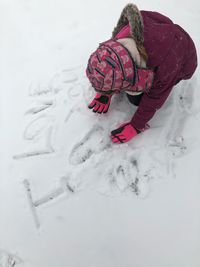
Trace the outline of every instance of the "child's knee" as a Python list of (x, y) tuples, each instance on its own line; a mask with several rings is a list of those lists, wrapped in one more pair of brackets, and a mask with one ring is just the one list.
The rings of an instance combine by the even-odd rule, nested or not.
[(135, 106), (139, 106), (139, 104), (143, 95), (144, 94), (137, 95), (133, 95), (135, 96), (127, 94), (127, 97), (130, 103), (134, 104)]

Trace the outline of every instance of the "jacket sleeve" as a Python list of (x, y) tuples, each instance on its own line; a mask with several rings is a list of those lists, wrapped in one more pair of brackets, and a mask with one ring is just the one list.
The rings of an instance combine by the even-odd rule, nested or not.
[(144, 129), (146, 125), (147, 122), (152, 119), (157, 110), (160, 109), (168, 97), (175, 83), (175, 79), (172, 78), (171, 81), (168, 79), (162, 80), (162, 83), (159, 78), (158, 76), (154, 81), (154, 82), (153, 86), (148, 94), (146, 92), (143, 96), (137, 110), (134, 115), (131, 121), (131, 124), (137, 129)]

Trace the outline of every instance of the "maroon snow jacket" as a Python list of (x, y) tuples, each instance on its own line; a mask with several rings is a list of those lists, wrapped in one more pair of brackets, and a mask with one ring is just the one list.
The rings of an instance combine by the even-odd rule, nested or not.
[(144, 46), (147, 52), (148, 56), (147, 66), (154, 69), (155, 75), (154, 84), (149, 93), (145, 93), (142, 98), (138, 108), (131, 121), (132, 124), (135, 128), (140, 129), (144, 128), (146, 123), (153, 117), (156, 111), (163, 105), (170, 93), (173, 87), (178, 81), (191, 78), (197, 66), (197, 59), (196, 50), (193, 42), (189, 35), (178, 25), (174, 24), (170, 19), (156, 12), (145, 11), (141, 11), (144, 24)]

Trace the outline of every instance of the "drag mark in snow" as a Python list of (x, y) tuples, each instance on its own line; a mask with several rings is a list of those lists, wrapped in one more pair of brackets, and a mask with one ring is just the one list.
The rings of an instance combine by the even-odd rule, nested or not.
[(43, 115), (39, 117), (30, 122), (26, 128), (25, 127), (24, 135), (23, 135), (25, 140), (35, 140), (39, 135), (40, 137), (42, 132), (48, 132), (50, 119), (45, 115)]
[(81, 83), (79, 82), (77, 82), (71, 86), (67, 91), (67, 94), (68, 98), (72, 100), (80, 96), (81, 95), (82, 95), (85, 90), (85, 86)]
[[(50, 154), (55, 152), (55, 151), (51, 143), (53, 128), (53, 127), (49, 126), (51, 127), (47, 128), (46, 132), (44, 138), (45, 136), (45, 148), (33, 150), (34, 151), (29, 151), (15, 155), (14, 154), (13, 159), (21, 159), (31, 157), (45, 155)], [(25, 135), (26, 139), (30, 140), (34, 140), (36, 138), (37, 134), (36, 135), (35, 137), (33, 133), (31, 133), (30, 137), (26, 132)]]
[[(46, 155), (50, 154), (55, 152), (52, 142), (52, 137), (53, 133), (57, 130), (55, 125), (56, 115), (56, 103), (55, 98), (61, 90), (68, 89), (66, 92), (66, 97), (73, 99), (77, 97), (81, 94), (83, 90), (82, 85), (78, 78), (79, 77), (76, 72), (77, 68), (73, 69), (68, 69), (64, 70), (59, 73), (55, 74), (48, 84), (42, 86), (40, 85), (35, 87), (31, 84), (29, 91), (29, 95), (37, 100), (35, 106), (31, 108), (29, 108), (25, 114), (35, 116), (42, 114), (42, 115), (32, 120), (26, 127), (24, 131), (24, 140), (29, 141), (29, 145), (34, 148), (31, 148), (28, 152), (23, 152), (13, 156), (13, 159), (20, 159), (37, 156)], [(71, 117), (75, 111), (79, 111), (81, 109), (74, 106), (70, 108), (70, 110), (65, 120), (65, 124)], [(55, 108), (55, 113), (51, 112), (53, 107)], [(60, 99), (58, 95), (58, 100), (62, 100), (62, 95), (61, 94)], [(49, 95), (51, 95), (51, 99), (49, 99)], [(46, 99), (43, 98), (45, 94)]]
[(71, 117), (75, 112), (80, 112), (80, 108), (78, 107), (79, 108), (75, 107), (74, 107), (72, 108), (71, 108), (67, 115), (65, 119), (65, 123), (67, 123)]
[[(111, 150), (110, 153), (112, 154), (102, 156), (96, 166), (102, 168), (101, 174), (99, 174), (99, 181), (101, 178), (102, 182), (97, 190), (99, 192), (106, 195), (117, 195), (126, 194), (130, 192), (134, 192), (137, 196), (139, 192), (137, 184), (138, 184), (138, 164), (136, 159), (132, 157), (127, 157), (122, 159), (118, 154), (117, 156), (117, 151), (112, 152)], [(111, 158), (116, 160), (109, 162)]]
[(176, 94), (173, 113), (176, 116), (172, 116), (172, 120), (169, 122), (168, 126), (170, 130), (167, 134), (166, 139), (168, 141), (167, 145), (169, 148), (170, 153), (171, 151), (172, 156), (178, 157), (184, 155), (187, 149), (184, 138), (182, 135), (187, 118), (189, 116), (192, 114), (191, 111), (194, 91), (190, 83), (183, 83), (182, 87), (179, 88), (179, 93)]
[[(96, 191), (107, 196), (117, 196), (130, 194), (131, 195), (135, 195), (141, 198), (147, 197), (149, 190), (149, 181), (155, 178), (162, 177), (164, 171), (162, 166), (156, 161), (151, 156), (148, 150), (140, 148), (141, 149), (133, 149), (127, 145), (120, 149), (116, 148), (112, 148), (112, 150), (107, 151), (108, 153), (103, 153), (94, 166), (97, 169), (101, 168), (103, 170), (98, 174), (99, 180), (99, 186)], [(109, 160), (112, 159), (112, 161)]]
[(39, 82), (35, 84), (31, 83), (29, 87), (29, 96), (33, 96), (31, 97), (38, 96), (42, 96), (51, 94), (55, 95), (59, 93), (61, 91), (67, 89), (70, 84), (74, 84), (79, 80), (78, 75), (76, 72), (78, 68), (73, 68), (75, 69), (67, 69), (53, 75), (49, 82), (45, 83), (41, 82)]
[(22, 264), (22, 260), (19, 257), (4, 250), (1, 250), (0, 248), (0, 267), (13, 267), (20, 264), (20, 265)]
[(85, 135), (81, 141), (74, 146), (70, 154), (69, 158), (69, 162), (73, 165), (78, 165), (83, 163), (90, 159), (93, 155), (97, 154), (104, 150), (108, 145), (104, 140), (104, 132), (103, 128), (99, 125), (94, 125), (92, 129)]
[(70, 177), (68, 176), (64, 177), (63, 176), (60, 180), (60, 186), (51, 191), (39, 198), (35, 200), (33, 200), (32, 190), (31, 189), (30, 183), (26, 178), (23, 182), (26, 192), (28, 201), (35, 225), (37, 229), (40, 228), (40, 224), (41, 226), (37, 212), (37, 208), (38, 208), (43, 205), (53, 201), (57, 199), (59, 197), (63, 195), (69, 196), (70, 195), (76, 192), (76, 189), (70, 183)]
[(182, 134), (187, 121), (187, 117), (191, 115), (191, 111), (194, 91), (191, 85), (186, 82), (182, 82), (178, 88), (175, 88), (173, 94), (173, 103), (169, 106), (172, 110), (170, 111), (171, 115), (167, 121), (166, 121), (162, 131), (160, 137), (157, 141), (157, 148), (154, 150), (162, 150), (160, 149), (167, 150), (169, 165), (171, 160), (171, 156), (175, 157), (179, 157), (185, 154), (187, 150), (187, 146), (184, 138)]
[[(130, 167), (129, 171), (130, 170), (132, 169), (130, 168), (135, 168), (136, 170), (136, 177), (135, 175), (134, 179), (135, 180), (130, 183), (130, 187), (131, 191), (132, 191), (137, 195), (139, 195), (140, 191), (139, 193), (138, 181), (139, 183), (139, 177), (138, 179), (139, 173), (139, 169), (137, 160), (133, 158), (131, 158), (130, 161)], [(133, 181), (132, 172), (130, 171), (130, 175)]]
[(186, 144), (185, 146), (184, 138), (182, 136), (178, 136), (176, 137), (172, 140), (169, 141), (168, 145), (170, 148), (170, 150), (172, 154), (174, 157), (178, 157), (184, 155), (187, 149)]
[(40, 226), (40, 224), (37, 214), (35, 207), (36, 208), (33, 201), (32, 194), (29, 181), (28, 180), (24, 180), (24, 186), (26, 190), (28, 202), (33, 216), (34, 222), (37, 228), (41, 227)]
[[(138, 174), (137, 165), (136, 165), (132, 165), (130, 161), (122, 161), (122, 164), (111, 170), (109, 174), (111, 179), (110, 181), (110, 185), (113, 186), (113, 185), (122, 193), (126, 193), (130, 191), (135, 193), (137, 195), (139, 194), (138, 185), (137, 187), (138, 181)], [(137, 161), (135, 159), (136, 164), (137, 164)]]
[[(13, 159), (19, 159), (48, 154), (54, 153), (54, 149), (52, 145), (52, 141), (53, 127), (54, 118), (47, 113), (39, 116), (31, 121), (26, 127), (23, 134), (24, 140), (28, 141), (31, 146), (35, 147), (35, 150), (34, 148), (29, 151), (21, 153), (18, 154), (13, 156)], [(35, 109), (33, 108), (27, 112), (29, 113), (27, 114), (32, 114), (33, 116), (39, 112), (41, 112), (40, 106)], [(36, 148), (38, 145), (39, 142), (41, 144), (38, 146), (42, 146), (42, 148)], [(32, 111), (37, 111), (36, 113)]]
[(38, 151), (34, 151), (18, 154), (13, 156), (13, 159), (17, 160), (20, 159), (32, 157), (44, 155), (46, 155), (50, 154), (54, 152), (54, 150), (36, 150)]
[(47, 102), (41, 103), (38, 107), (38, 105), (35, 107), (31, 108), (28, 110), (27, 111), (25, 114), (25, 115), (28, 114), (34, 115), (41, 112), (42, 111), (46, 110), (51, 107), (53, 106), (53, 101), (49, 101), (51, 102)]

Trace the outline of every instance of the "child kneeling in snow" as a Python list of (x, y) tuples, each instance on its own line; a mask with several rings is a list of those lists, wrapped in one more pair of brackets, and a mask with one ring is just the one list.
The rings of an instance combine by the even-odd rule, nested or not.
[(189, 35), (178, 25), (173, 23), (170, 19), (157, 12), (141, 11), (133, 4), (128, 4), (123, 10), (119, 19), (118, 23), (113, 32), (111, 39), (100, 44), (97, 50), (90, 56), (86, 72), (87, 76), (96, 92), (94, 100), (90, 103), (89, 108), (98, 113), (106, 113), (109, 107), (112, 95), (119, 92), (125, 91), (130, 102), (139, 107), (130, 122), (123, 123), (119, 128), (111, 132), (111, 137), (113, 142), (118, 144), (127, 142), (140, 133), (149, 127), (147, 123), (154, 115), (157, 110), (164, 104), (172, 89), (180, 80), (185, 80), (191, 78), (197, 66), (197, 59), (196, 50), (193, 42)]

